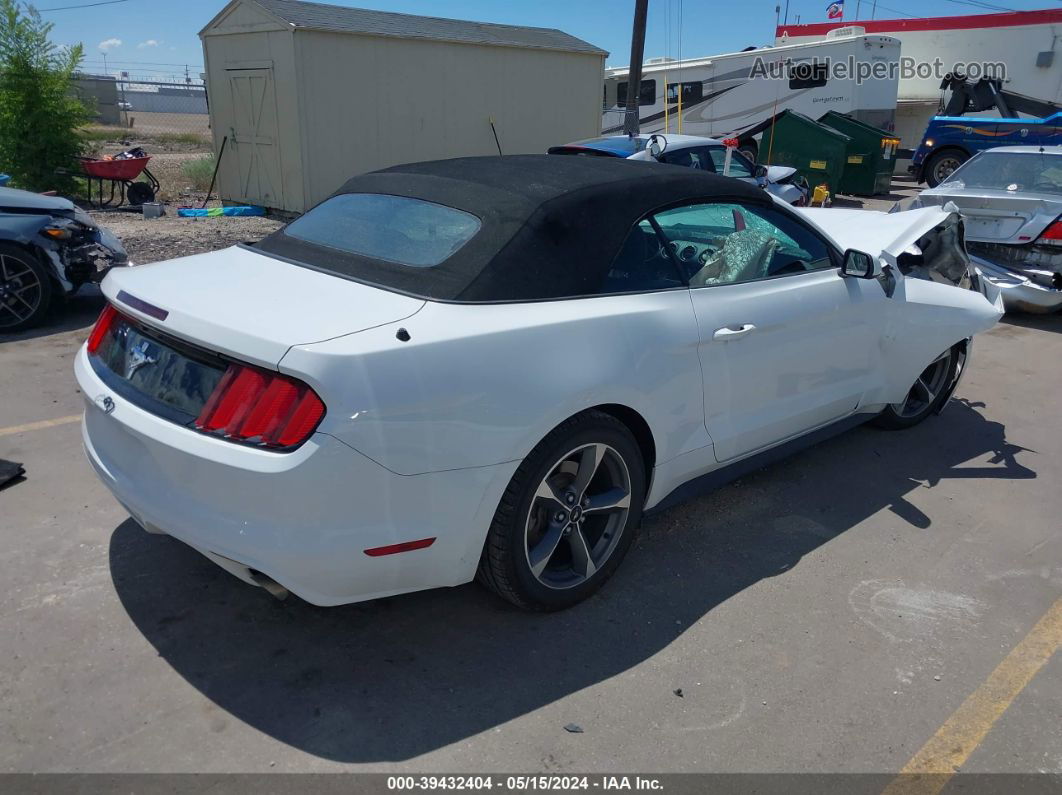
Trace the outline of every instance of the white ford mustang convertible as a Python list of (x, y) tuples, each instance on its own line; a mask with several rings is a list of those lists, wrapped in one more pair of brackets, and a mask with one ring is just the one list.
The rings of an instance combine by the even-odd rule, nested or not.
[(556, 609), (574, 604), (599, 588), (623, 560), (643, 512), (668, 506), (694, 488), (723, 482), (815, 439), (871, 419), (888, 428), (909, 427), (943, 408), (969, 359), (971, 337), (999, 319), (1002, 303), (967, 265), (959, 217), (939, 207), (894, 214), (792, 210), (743, 182), (692, 170), (621, 161), (543, 155), (461, 159), (401, 166), (352, 178), (334, 195), (258, 244), (113, 272), (102, 283), (108, 304), (75, 362), (85, 400), (84, 443), (95, 471), (144, 530), (177, 537), (243, 580), (325, 606), (477, 580), (527, 609)]

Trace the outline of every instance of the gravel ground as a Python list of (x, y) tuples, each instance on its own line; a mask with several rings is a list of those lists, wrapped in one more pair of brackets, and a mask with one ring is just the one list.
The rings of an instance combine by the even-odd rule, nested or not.
[(142, 264), (221, 249), (239, 242), (256, 242), (284, 224), (281, 220), (265, 217), (179, 218), (174, 208), (166, 208), (169, 215), (155, 219), (145, 219), (139, 214), (112, 211), (91, 213), (98, 223), (108, 228), (121, 239), (134, 263)]

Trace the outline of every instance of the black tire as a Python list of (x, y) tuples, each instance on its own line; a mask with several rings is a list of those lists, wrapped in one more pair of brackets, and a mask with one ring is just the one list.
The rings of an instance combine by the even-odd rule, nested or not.
[[(950, 398), (951, 387), (955, 380), (962, 356), (957, 346), (950, 349), (940, 357), (925, 368), (909, 391), (902, 404), (890, 404), (871, 422), (878, 427), (888, 430), (902, 430), (915, 426), (937, 411), (944, 402)], [(905, 410), (912, 401), (916, 401), (910, 410)]]
[(923, 171), (928, 188), (935, 188), (953, 171), (969, 159), (969, 155), (959, 149), (951, 148), (945, 148), (935, 152), (926, 160)]
[(130, 205), (135, 206), (139, 206), (145, 203), (154, 201), (155, 197), (154, 191), (148, 183), (142, 182), (132, 182), (127, 189), (127, 200)]
[[(644, 461), (636, 440), (628, 428), (613, 416), (597, 411), (586, 411), (560, 424), (530, 452), (513, 476), (499, 504), (487, 535), (477, 575), (479, 582), (503, 598), (524, 609), (548, 611), (563, 609), (578, 603), (599, 589), (618, 567), (629, 548), (641, 518), (646, 489)], [(606, 484), (615, 472), (628, 477), (629, 507), (605, 513), (588, 508), (580, 523), (577, 517), (554, 547), (555, 551), (541, 556), (543, 569), (536, 575), (532, 570), (531, 532), (541, 511), (556, 517), (569, 507), (536, 494), (552, 476), (564, 478), (564, 473), (552, 475), (565, 467), (579, 466), (581, 450), (608, 448), (583, 492), (587, 495)], [(602, 555), (590, 576), (575, 571), (574, 551), (580, 537), (590, 559), (598, 548)], [(570, 474), (572, 490), (578, 487), (578, 470)], [(564, 582), (566, 554), (571, 584)], [(552, 531), (542, 529), (539, 544)], [(548, 528), (560, 527), (550, 518)], [(617, 491), (613, 488), (597, 498)]]
[(40, 323), (48, 313), (53, 301), (55, 290), (50, 274), (36, 255), (16, 245), (0, 242), (0, 333), (12, 333), (30, 328)]

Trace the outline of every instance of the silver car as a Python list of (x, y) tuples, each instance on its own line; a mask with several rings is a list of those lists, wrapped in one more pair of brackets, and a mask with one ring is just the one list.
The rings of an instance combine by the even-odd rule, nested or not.
[[(726, 147), (722, 140), (690, 135), (657, 133), (632, 136), (621, 135), (603, 136), (553, 147), (547, 151), (551, 154), (615, 157), (633, 160), (654, 161), (698, 169), (713, 173), (724, 173), (726, 158)], [(727, 175), (758, 186), (790, 205), (801, 207), (807, 205), (810, 197), (810, 189), (805, 179), (792, 167), (758, 165), (739, 150), (732, 151)]]
[(1007, 309), (1039, 313), (1057, 312), (1062, 307), (1062, 147), (1014, 146), (993, 148), (979, 153), (956, 170), (935, 188), (924, 191), (913, 202), (912, 207), (940, 206), (953, 202), (965, 219), (966, 247), (972, 261), (987, 279), (1000, 288)]

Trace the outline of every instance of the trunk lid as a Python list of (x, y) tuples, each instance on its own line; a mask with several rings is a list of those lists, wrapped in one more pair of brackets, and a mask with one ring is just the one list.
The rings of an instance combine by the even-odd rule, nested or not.
[(922, 206), (936, 205), (942, 207), (950, 201), (959, 209), (965, 220), (966, 238), (971, 241), (1025, 244), (1037, 239), (1045, 228), (1062, 213), (1062, 202), (1059, 198), (1030, 192), (1014, 193), (1006, 191), (985, 190), (940, 192), (935, 191), (924, 191), (918, 198)]
[(101, 287), (106, 296), (121, 312), (172, 335), (210, 350), (273, 369), (291, 346), (330, 339), (407, 318), (421, 309), (425, 301), (326, 274), (237, 246), (215, 252), (109, 272)]

